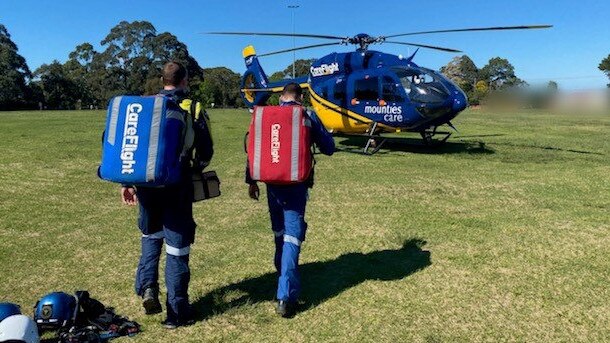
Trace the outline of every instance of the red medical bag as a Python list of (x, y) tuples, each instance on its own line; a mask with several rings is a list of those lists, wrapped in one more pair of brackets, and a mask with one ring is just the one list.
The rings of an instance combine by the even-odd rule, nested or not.
[(313, 166), (310, 134), (311, 122), (306, 113), (304, 108), (300, 106), (255, 106), (249, 131), (247, 151), (250, 174), (253, 180), (273, 184), (288, 184), (306, 181), (309, 176)]

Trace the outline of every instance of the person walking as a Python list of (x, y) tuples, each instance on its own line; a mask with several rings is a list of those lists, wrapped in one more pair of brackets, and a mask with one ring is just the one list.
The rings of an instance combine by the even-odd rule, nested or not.
[[(307, 224), (304, 219), (309, 187), (313, 187), (314, 179), (314, 172), (312, 168), (309, 178), (303, 182), (286, 185), (267, 184), (267, 197), (272, 228), (275, 238), (275, 247), (274, 264), (278, 274), (277, 300), (278, 300), (276, 312), (283, 317), (292, 317), (296, 313), (297, 303), (301, 288), (301, 282), (298, 270), (298, 262), (302, 243), (305, 239)], [(315, 113), (311, 111), (306, 111), (311, 123), (311, 131), (312, 143), (316, 145), (322, 154), (331, 156), (335, 150), (335, 144), (332, 136), (324, 127)], [(284, 87), (280, 100), (280, 106), (301, 106), (303, 98), (303, 91), (297, 83), (290, 83)], [(249, 186), (249, 197), (258, 200), (260, 191), (257, 182), (252, 179), (248, 165), (246, 171), (246, 182)]]
[(184, 123), (185, 136), (181, 159), (183, 165), (181, 178), (178, 183), (161, 187), (122, 186), (121, 195), (124, 204), (139, 207), (138, 227), (142, 233), (141, 244), (141, 255), (135, 278), (135, 291), (142, 299), (142, 304), (146, 314), (154, 314), (162, 312), (162, 306), (159, 300), (159, 260), (165, 243), (166, 258), (165, 279), (167, 291), (166, 304), (167, 316), (163, 324), (166, 328), (171, 329), (192, 324), (188, 292), (190, 278), (189, 259), (191, 245), (194, 241), (196, 224), (194, 220), (192, 207), (193, 195), (192, 177), (190, 165), (195, 134), (206, 135), (211, 144), (209, 129), (195, 131), (191, 116), (178, 106), (185, 99), (188, 82), (188, 75), (184, 66), (176, 62), (170, 62), (164, 65), (162, 72), (163, 88), (159, 94), (171, 98), (167, 112), (168, 117), (185, 118)]

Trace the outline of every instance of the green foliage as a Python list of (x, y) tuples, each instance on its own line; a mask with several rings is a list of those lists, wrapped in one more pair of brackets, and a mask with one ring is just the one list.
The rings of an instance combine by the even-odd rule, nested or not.
[[(188, 70), (191, 89), (198, 89), (203, 76), (203, 71), (197, 62), (188, 52), (188, 48), (173, 35), (167, 32), (158, 34), (151, 23), (144, 21), (131, 22), (123, 21), (110, 30), (109, 34), (100, 42), (104, 50), (100, 52), (96, 51), (90, 43), (79, 44), (69, 55), (68, 61), (62, 66), (55, 62), (40, 68), (36, 74), (40, 79), (37, 84), (42, 88), (47, 108), (75, 108), (77, 103), (86, 108), (93, 106), (97, 108), (104, 108), (109, 98), (121, 94), (156, 94), (162, 86), (160, 79), (162, 66), (168, 61), (176, 61), (182, 63)], [(59, 92), (69, 92), (60, 97)]]
[(440, 72), (456, 83), (460, 88), (466, 92), (472, 91), (477, 83), (479, 70), (471, 59), (466, 55), (455, 57), (446, 65), (441, 68)]
[[(317, 60), (315, 59), (299, 59), (294, 62), (295, 68), (295, 78), (309, 75), (311, 64)], [(285, 76), (282, 78), (292, 78), (293, 70), (293, 65), (292, 63), (288, 66), (281, 72)]]
[(481, 103), (489, 93), (489, 87), (486, 81), (482, 80), (480, 80), (475, 84), (475, 89), (472, 91), (472, 95), (469, 96), (469, 103), (472, 105), (480, 105)]
[(35, 71), (34, 73), (42, 90), (46, 105), (50, 109), (76, 109), (78, 101), (82, 99), (81, 94), (82, 90), (78, 86), (74, 79), (69, 76), (64, 65), (55, 60), (50, 64), (44, 64)]
[(287, 78), (290, 78), (289, 74), (288, 76), (284, 71), (279, 71), (275, 72), (269, 76), (268, 77), (269, 81), (274, 82), (280, 81)]
[(204, 69), (204, 81), (200, 83), (196, 93), (196, 97), (202, 100), (205, 105), (209, 107), (214, 103), (214, 107), (220, 107), (224, 108), (231, 107), (239, 107), (243, 106), (239, 91), (240, 79), (240, 75), (224, 67), (218, 67), (214, 68)]
[(475, 87), (479, 79), (479, 71), (475, 64), (467, 55), (455, 57), (446, 65), (441, 68), (440, 72), (446, 76), (459, 86), (466, 94), (471, 105), (477, 105), (479, 102), (479, 92), (476, 91)]
[[(299, 59), (295, 61), (295, 74), (297, 78), (309, 75), (311, 64), (317, 60), (315, 59)], [(270, 82), (274, 82), (281, 81), (285, 79), (292, 79), (292, 71), (293, 65), (291, 62), (284, 70), (275, 72), (268, 77)], [(273, 94), (267, 102), (270, 105), (279, 105), (279, 94)], [(311, 104), (306, 89), (304, 96), (304, 100), (303, 105), (310, 106)]]
[[(609, 55), (601, 61), (598, 67), (601, 71), (603, 71), (610, 79), (610, 55)], [(610, 88), (610, 83), (606, 85)]]
[(507, 59), (496, 57), (489, 60), (488, 64), (480, 70), (480, 77), (487, 81), (491, 91), (503, 90), (524, 85), (524, 81), (520, 79), (515, 75), (514, 67)]
[(202, 77), (202, 70), (194, 58), (189, 55), (186, 45), (178, 40), (176, 36), (166, 32), (159, 34), (151, 23), (144, 21), (138, 21), (130, 22), (123, 21), (111, 29), (110, 33), (100, 42), (105, 49), (102, 53), (94, 54), (99, 60), (90, 62), (98, 67), (92, 70), (105, 86), (101, 99), (106, 99), (118, 94), (153, 94), (159, 90), (153, 88), (159, 85), (160, 72), (164, 63), (172, 60), (182, 63), (187, 69), (191, 81), (190, 86), (197, 89)]
[(25, 60), (18, 52), (18, 47), (11, 39), (11, 37), (4, 25), (0, 24), (0, 110), (6, 110), (26, 107), (32, 100), (34, 94), (28, 83), (32, 75), (28, 66)]

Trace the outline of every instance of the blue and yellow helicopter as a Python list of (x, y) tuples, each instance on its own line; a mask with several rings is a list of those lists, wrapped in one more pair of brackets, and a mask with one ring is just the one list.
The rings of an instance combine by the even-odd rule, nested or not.
[[(413, 60), (418, 50), (408, 57), (398, 56), (368, 49), (371, 44), (390, 43), (457, 53), (462, 51), (443, 47), (387, 40), (398, 37), (436, 33), (533, 29), (550, 28), (550, 24), (529, 26), (492, 27), (414, 32), (394, 35), (373, 37), (363, 33), (352, 37), (309, 34), (235, 32), (212, 32), (208, 34), (314, 38), (335, 40), (334, 42), (304, 46), (257, 55), (253, 46), (248, 46), (242, 51), (247, 70), (241, 80), (241, 96), (248, 107), (265, 104), (273, 93), (280, 92), (286, 83), (295, 82), (308, 89), (312, 105), (325, 127), (331, 132), (341, 134), (358, 134), (370, 137), (364, 149), (367, 154), (373, 144), (372, 154), (378, 151), (385, 141), (381, 133), (419, 132), (427, 145), (431, 143), (436, 134), (443, 134), (441, 142), (446, 141), (451, 134), (447, 132), (440, 133), (436, 130), (445, 123), (455, 130), (450, 121), (468, 106), (466, 95), (459, 87), (439, 72), (416, 65)], [(358, 46), (356, 51), (344, 53), (332, 53), (317, 60), (310, 67), (309, 76), (270, 83), (257, 58), (266, 56), (319, 47), (350, 44)], [(376, 144), (375, 138), (382, 138), (381, 142)]]

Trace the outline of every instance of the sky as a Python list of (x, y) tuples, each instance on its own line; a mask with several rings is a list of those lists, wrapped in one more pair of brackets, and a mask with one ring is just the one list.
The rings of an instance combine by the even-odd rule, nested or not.
[[(294, 10), (294, 30), (299, 33), (351, 36), (363, 32), (374, 36), (420, 31), (474, 27), (546, 24), (554, 25), (553, 29), (520, 31), (451, 33), (403, 37), (401, 41), (456, 48), (469, 55), (480, 69), (489, 59), (498, 56), (508, 59), (515, 67), (517, 76), (536, 86), (555, 79), (564, 90), (604, 88), (609, 80), (598, 68), (600, 61), (610, 54), (610, 0), (463, 0), (459, 1), (439, 0), (420, 1), (402, 0), (338, 1), (326, 0), (251, 0), (197, 1), (121, 0), (92, 1), (72, 0), (0, 0), (0, 23), (5, 25), (32, 70), (55, 59), (63, 62), (79, 43), (90, 42), (98, 51), (103, 49), (99, 43), (119, 21), (145, 20), (151, 22), (159, 33), (169, 31), (188, 46), (190, 53), (204, 67), (225, 66), (241, 74), (246, 69), (240, 52), (246, 45), (253, 44), (259, 53), (292, 48), (292, 38), (210, 36), (202, 33), (215, 31), (293, 32), (292, 14)], [(449, 62), (456, 54), (421, 49), (413, 62), (436, 70)], [(282, 70), (292, 62), (292, 53), (261, 58), (261, 63), (268, 74)], [(353, 47), (338, 46), (296, 52), (296, 58), (317, 58), (334, 51), (349, 52)], [(372, 48), (389, 53), (407, 55), (414, 50), (404, 46), (385, 44)], [(296, 46), (327, 42), (314, 39), (296, 38)], [(300, 5), (296, 10), (289, 9), (287, 5)]]

